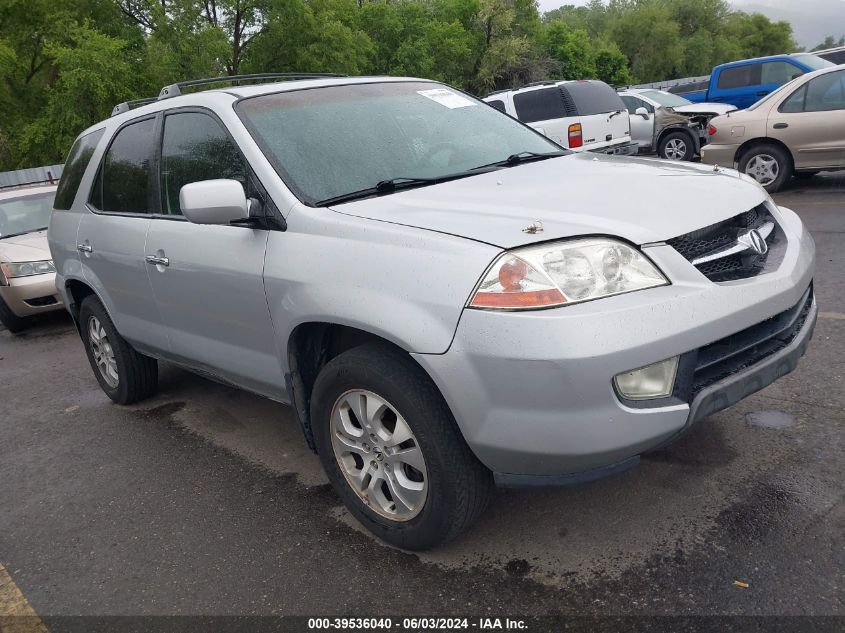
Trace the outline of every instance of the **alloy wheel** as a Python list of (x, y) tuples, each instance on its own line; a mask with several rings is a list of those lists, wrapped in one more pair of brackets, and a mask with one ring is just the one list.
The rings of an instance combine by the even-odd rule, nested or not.
[(768, 154), (758, 154), (750, 159), (746, 165), (745, 169), (745, 173), (753, 177), (760, 185), (765, 186), (769, 185), (775, 181), (779, 175), (780, 167), (777, 159)]
[(114, 351), (105, 330), (97, 317), (91, 316), (88, 322), (88, 326), (89, 340), (95, 363), (101, 375), (108, 385), (113, 389), (117, 387), (119, 383), (119, 376)]
[(377, 514), (394, 521), (407, 521), (418, 515), (425, 504), (428, 488), (427, 470), (422, 451), (410, 427), (400, 413), (388, 402), (373, 392), (355, 389), (345, 392), (336, 400), (331, 413), (332, 446), (335, 458), (349, 485), (359, 498)]
[(687, 152), (687, 144), (683, 139), (677, 138), (673, 138), (666, 143), (664, 152), (667, 160), (683, 160)]

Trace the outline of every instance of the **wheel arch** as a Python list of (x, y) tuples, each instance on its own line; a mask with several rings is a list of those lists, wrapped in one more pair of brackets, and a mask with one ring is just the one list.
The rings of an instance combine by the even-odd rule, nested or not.
[(762, 145), (773, 145), (778, 147), (784, 151), (789, 159), (793, 170), (795, 163), (794, 157), (788, 146), (781, 141), (772, 137), (756, 137), (745, 142), (737, 148), (734, 157), (734, 164), (738, 165), (744, 154), (755, 147)]
[(417, 363), (406, 349), (394, 342), (374, 333), (351, 326), (325, 321), (311, 321), (299, 324), (290, 333), (286, 348), (288, 372), (285, 376), (286, 386), (292, 407), (304, 434), (309, 447), (316, 452), (310, 417), (311, 396), (316, 379), (321, 370), (328, 362), (342, 353), (362, 345), (375, 342), (390, 346), (411, 358), (427, 376), (427, 371)]
[(70, 300), (66, 306), (71, 315), (77, 328), (80, 329), (79, 318), (80, 307), (85, 298), (92, 295), (99, 297), (90, 285), (85, 282), (74, 278), (65, 280), (66, 295)]
[(669, 134), (678, 131), (685, 133), (690, 139), (695, 149), (696, 153), (700, 150), (700, 144), (698, 139), (691, 129), (687, 126), (678, 122), (677, 124), (672, 124), (667, 126), (659, 133), (655, 143), (656, 150), (665, 137)]

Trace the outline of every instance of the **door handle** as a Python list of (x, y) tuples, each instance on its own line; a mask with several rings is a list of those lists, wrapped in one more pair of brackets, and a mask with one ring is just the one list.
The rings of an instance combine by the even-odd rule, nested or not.
[(161, 257), (153, 255), (146, 255), (145, 258), (146, 262), (152, 265), (169, 266), (169, 258), (165, 257)]
[(77, 244), (77, 250), (82, 253), (89, 253), (89, 254), (93, 252), (93, 248), (88, 244)]
[(773, 126), (774, 129), (783, 129), (788, 128), (788, 124), (783, 122), (778, 122), (780, 123), (775, 123)]

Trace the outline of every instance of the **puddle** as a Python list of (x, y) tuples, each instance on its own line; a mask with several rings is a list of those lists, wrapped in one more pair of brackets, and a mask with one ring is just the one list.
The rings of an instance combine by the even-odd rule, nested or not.
[(758, 427), (776, 429), (788, 428), (796, 424), (792, 415), (778, 411), (759, 411), (745, 414), (745, 420), (749, 425)]

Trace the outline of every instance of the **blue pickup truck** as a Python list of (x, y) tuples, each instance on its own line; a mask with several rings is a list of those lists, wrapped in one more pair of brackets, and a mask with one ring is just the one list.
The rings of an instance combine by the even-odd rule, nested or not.
[(795, 54), (771, 56), (725, 63), (713, 68), (709, 81), (683, 83), (670, 87), (668, 91), (694, 102), (719, 102), (729, 104), (741, 109), (748, 107), (780, 86), (798, 76), (811, 71), (834, 65), (829, 61), (808, 53), (795, 53)]

